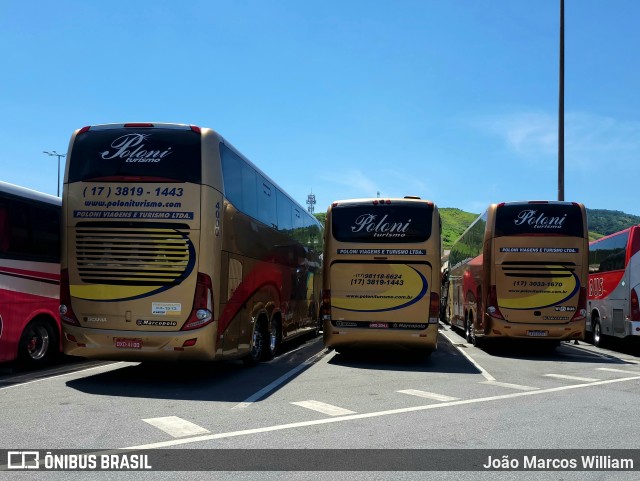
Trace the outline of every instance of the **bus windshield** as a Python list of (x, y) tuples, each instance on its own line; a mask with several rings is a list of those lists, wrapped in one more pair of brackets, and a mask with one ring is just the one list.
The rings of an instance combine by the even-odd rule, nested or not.
[(376, 206), (363, 204), (341, 204), (333, 209), (332, 231), (335, 239), (341, 242), (386, 243), (410, 243), (423, 242), (431, 237), (433, 205), (428, 203), (410, 205), (406, 203), (396, 204), (381, 204)]
[(496, 212), (495, 237), (519, 235), (543, 234), (548, 235), (559, 235), (577, 237), (584, 237), (583, 217), (580, 206), (570, 203), (516, 203), (499, 205)]
[(69, 167), (68, 180), (70, 182), (138, 177), (147, 180), (167, 180), (199, 183), (201, 179), (201, 152), (200, 135), (190, 130), (163, 128), (146, 129), (118, 128), (90, 130), (76, 136)]

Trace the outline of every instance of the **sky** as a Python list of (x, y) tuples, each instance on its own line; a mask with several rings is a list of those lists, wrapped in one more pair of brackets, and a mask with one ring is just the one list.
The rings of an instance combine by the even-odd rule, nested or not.
[[(192, 0), (188, 1), (138, 0), (80, 1), (0, 0), (0, 180), (57, 195), (57, 159), (42, 152), (66, 153), (72, 131), (87, 125), (146, 121), (187, 123), (215, 129), (304, 207), (311, 192), (316, 196), (315, 212), (325, 212), (332, 201), (347, 198), (420, 196), (438, 204), (480, 214), (491, 202), (558, 199), (558, 144), (560, 0)], [(565, 0), (564, 200), (581, 202), (592, 209), (613, 209), (640, 216), (637, 180), (640, 176), (640, 3), (635, 0)]]

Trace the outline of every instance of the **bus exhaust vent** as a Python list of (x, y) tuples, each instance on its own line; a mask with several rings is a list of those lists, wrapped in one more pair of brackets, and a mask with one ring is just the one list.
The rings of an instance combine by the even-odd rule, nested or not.
[(142, 286), (177, 285), (189, 275), (193, 267), (195, 256), (193, 245), (186, 231), (177, 230), (175, 225), (163, 227), (151, 227), (147, 224), (128, 223), (126, 227), (114, 227), (101, 223), (93, 226), (89, 223), (83, 223), (76, 228), (75, 251), (78, 272), (83, 283)]
[(569, 262), (560, 264), (551, 262), (537, 261), (532, 261), (528, 262), (505, 262), (500, 265), (506, 277), (554, 278), (571, 277), (576, 268), (575, 263)]

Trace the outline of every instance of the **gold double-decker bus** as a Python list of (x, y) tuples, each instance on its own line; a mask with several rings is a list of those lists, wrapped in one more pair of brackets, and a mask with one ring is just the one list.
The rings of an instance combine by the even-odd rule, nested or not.
[(473, 222), (452, 247), (449, 256), (449, 285), (447, 317), (452, 326), (464, 330), (467, 341), (476, 345), (488, 339), (497, 338), (531, 339), (548, 340), (550, 346), (557, 345), (558, 341), (584, 339), (587, 295), (586, 288), (589, 250), (586, 214), (584, 206), (578, 203), (554, 201), (527, 201), (493, 204)]
[(358, 199), (333, 202), (328, 210), (325, 225), (323, 292), (322, 306), (323, 334), (325, 345), (341, 352), (360, 347), (376, 348), (385, 347), (401, 347), (428, 355), (437, 348), (438, 325), (440, 301), (441, 224), (437, 206), (432, 202), (413, 197), (386, 199)]
[(318, 308), (321, 284), (322, 225), (229, 143), (212, 129), (180, 124), (132, 123), (89, 126), (75, 131), (70, 141), (63, 190), (63, 246), (60, 309), (65, 353), (90, 358), (139, 361), (243, 359), (250, 364), (273, 357), (281, 343), (309, 331), (319, 331)]

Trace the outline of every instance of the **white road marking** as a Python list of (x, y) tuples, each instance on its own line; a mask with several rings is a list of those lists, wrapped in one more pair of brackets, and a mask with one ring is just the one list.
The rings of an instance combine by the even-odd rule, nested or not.
[(143, 421), (163, 431), (176, 438), (181, 437), (199, 435), (209, 433), (210, 431), (202, 427), (176, 416), (170, 416), (166, 417), (143, 419)]
[(496, 379), (490, 374), (473, 359), (451, 339), (441, 330), (439, 334), (446, 338), (451, 344), (454, 347), (475, 367), (479, 370), (483, 377), (488, 381), (495, 381)]
[(135, 365), (139, 363), (131, 363), (123, 361), (105, 365), (98, 366), (80, 370), (70, 372), (58, 375), (46, 377), (13, 385), (5, 386), (0, 387), (0, 391), (13, 388), (25, 386), (36, 383), (63, 377), (66, 376), (97, 370), (104, 369), (104, 372), (108, 372), (117, 368), (122, 367), (122, 365)]
[(400, 390), (396, 392), (411, 395), (443, 402), (448, 401), (454, 401), (460, 399), (458, 398), (444, 395), (422, 391), (420, 390), (409, 389), (405, 390)]
[(638, 374), (638, 372), (630, 371), (621, 369), (609, 368), (597, 368), (598, 370), (610, 372), (616, 372), (628, 374)]
[(232, 407), (231, 409), (242, 409), (246, 408), (272, 391), (296, 374), (311, 364), (321, 359), (328, 354), (328, 351), (323, 350), (305, 361), (293, 369), (289, 371), (271, 383), (247, 398), (242, 402)]
[(332, 416), (342, 416), (352, 414), (356, 412), (336, 406), (313, 400), (307, 400), (309, 401), (291, 402), (292, 404)]
[(528, 386), (508, 383), (501, 382), (495, 381), (482, 381), (481, 384), (495, 385), (497, 386), (509, 388), (524, 391), (534, 391), (539, 389), (540, 388)]
[(199, 442), (264, 433), (293, 429), (332, 423), (336, 423), (408, 413), (454, 406), (476, 404), (520, 397), (553, 393), (631, 381), (640, 380), (640, 376), (627, 377), (582, 384), (567, 385), (548, 389), (542, 389), (534, 391), (521, 392), (481, 398), (454, 401), (383, 411), (325, 418), (317, 420), (291, 423), (217, 434), (206, 435), (182, 439), (121, 448), (131, 450), (154, 449)]
[(556, 374), (546, 374), (543, 376), (561, 379), (572, 380), (580, 381), (585, 382), (592, 382), (599, 381), (599, 379), (591, 378), (580, 377), (568, 375)]

